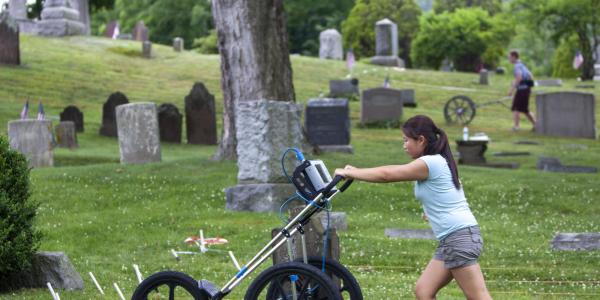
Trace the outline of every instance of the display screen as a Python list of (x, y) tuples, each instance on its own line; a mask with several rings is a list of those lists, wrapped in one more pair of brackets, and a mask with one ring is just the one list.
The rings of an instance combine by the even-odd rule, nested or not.
[(316, 164), (315, 166), (320, 176), (324, 183), (326, 183), (326, 184), (330, 182), (329, 177), (327, 171), (324, 166), (325, 165), (320, 164)]

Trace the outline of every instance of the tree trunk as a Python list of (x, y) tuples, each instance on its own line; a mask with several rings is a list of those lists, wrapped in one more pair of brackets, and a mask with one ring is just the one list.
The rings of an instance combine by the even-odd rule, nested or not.
[(581, 76), (581, 80), (589, 80), (593, 79), (595, 71), (594, 66), (595, 62), (593, 56), (593, 51), (590, 39), (587, 35), (585, 28), (583, 28), (577, 32), (578, 37), (582, 55), (584, 60), (582, 65)]
[(214, 21), (218, 36), (218, 46), (221, 58), (221, 85), (223, 92), (224, 103), (222, 139), (218, 150), (215, 155), (215, 159), (236, 159), (235, 121), (234, 108), (237, 101), (243, 101), (264, 99), (286, 101), (295, 101), (294, 89), (292, 79), (292, 72), (289, 53), (285, 14), (283, 7), (283, 0), (212, 0), (212, 9)]

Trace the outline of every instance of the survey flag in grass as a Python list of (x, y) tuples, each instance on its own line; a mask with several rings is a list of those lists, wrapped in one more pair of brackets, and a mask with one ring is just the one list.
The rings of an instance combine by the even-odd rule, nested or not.
[(573, 60), (573, 68), (575, 69), (579, 69), (583, 63), (584, 61), (584, 59), (582, 55), (581, 51), (578, 50), (575, 55), (574, 59)]
[(37, 121), (38, 120), (44, 120), (45, 118), (45, 114), (43, 106), (40, 100), (38, 107)]
[(24, 106), (23, 108), (20, 116), (21, 120), (24, 120), (28, 118), (29, 108), (29, 101), (27, 101)]

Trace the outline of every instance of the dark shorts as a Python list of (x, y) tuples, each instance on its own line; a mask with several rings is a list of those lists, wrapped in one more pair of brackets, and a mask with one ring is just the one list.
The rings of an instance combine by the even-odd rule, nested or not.
[(440, 241), (435, 253), (433, 259), (444, 261), (444, 266), (446, 269), (450, 269), (467, 266), (477, 263), (477, 260), (480, 255), (483, 248), (483, 242), (480, 231), (479, 226), (473, 226), (464, 228), (451, 233)]
[(513, 100), (511, 111), (517, 111), (525, 113), (529, 113), (529, 99), (531, 91), (530, 87), (525, 89), (521, 89), (517, 90)]

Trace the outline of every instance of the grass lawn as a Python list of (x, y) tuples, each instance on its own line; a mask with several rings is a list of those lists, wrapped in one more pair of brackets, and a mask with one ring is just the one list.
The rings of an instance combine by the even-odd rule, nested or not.
[[(108, 294), (103, 298), (117, 299), (112, 283), (117, 282), (128, 298), (137, 286), (132, 264), (139, 264), (144, 277), (164, 269), (183, 271), (198, 279), (205, 278), (222, 285), (237, 272), (228, 257), (217, 252), (176, 261), (169, 253), (169, 249), (188, 249), (182, 240), (202, 227), (207, 235), (226, 237), (231, 243), (220, 248), (234, 251), (239, 261), (247, 261), (268, 241), (271, 229), (281, 224), (275, 213), (226, 212), (223, 189), (236, 183), (237, 168), (234, 162), (216, 162), (209, 159), (217, 147), (162, 144), (163, 163), (142, 165), (120, 165), (117, 139), (98, 136), (103, 103), (113, 91), (122, 91), (133, 102), (175, 103), (182, 112), (184, 99), (195, 81), (202, 81), (216, 97), (218, 113), (222, 110), (218, 56), (199, 55), (193, 52), (176, 53), (169, 47), (154, 45), (155, 58), (148, 60), (135, 56), (135, 51), (142, 51), (139, 43), (87, 37), (53, 39), (21, 35), (23, 67), (0, 66), (0, 124), (17, 118), (26, 99), (32, 100), (30, 115), (35, 115), (38, 100), (42, 100), (49, 118), (56, 118), (66, 105), (75, 104), (83, 111), (86, 131), (78, 136), (80, 148), (75, 150), (55, 149), (55, 167), (35, 169), (31, 172), (33, 200), (40, 202), (37, 224), (44, 234), (40, 251), (65, 251), (85, 281), (84, 291), (60, 291), (62, 299), (101, 299), (87, 273), (92, 270)], [(470, 127), (470, 132), (486, 132), (491, 138), (486, 158), (492, 162), (519, 162), (520, 169), (508, 170), (460, 166), (460, 173), (470, 205), (481, 226), (485, 245), (480, 262), (494, 299), (600, 299), (600, 252), (559, 252), (550, 249), (549, 243), (556, 232), (600, 232), (600, 175), (544, 173), (534, 169), (539, 155), (559, 157), (564, 164), (600, 166), (600, 145), (597, 140), (544, 137), (529, 132), (526, 122), (522, 132), (511, 133), (511, 114), (501, 104), (481, 108)], [(342, 250), (342, 261), (357, 277), (366, 299), (395, 299), (412, 298), (412, 286), (437, 247), (434, 241), (389, 239), (383, 235), (385, 228), (429, 228), (421, 218), (421, 207), (414, 198), (412, 184), (356, 184), (333, 202), (333, 210), (347, 212), (349, 231), (339, 233)], [(443, 104), (453, 95), (464, 94), (481, 103), (502, 97), (508, 90), (510, 76), (491, 75), (490, 86), (477, 85), (478, 75), (414, 70), (402, 71), (358, 63), (354, 71), (362, 89), (380, 86), (388, 74), (393, 88), (415, 88), (418, 108), (405, 108), (404, 119), (416, 114), (428, 114), (455, 140), (461, 136), (463, 127), (443, 124)], [(327, 154), (320, 156), (330, 168), (351, 164), (362, 167), (409, 162), (409, 158), (402, 150), (401, 134), (398, 129), (369, 129), (352, 126), (352, 140), (356, 154)], [(343, 62), (293, 56), (292, 60), (297, 101), (302, 103), (328, 90), (328, 80), (343, 78), (348, 74)], [(0, 299), (50, 299), (47, 289), (39, 289), (0, 294)], [(463, 299), (459, 287), (453, 283), (439, 294), (439, 299)], [(501, 151), (530, 151), (532, 156), (495, 157), (490, 154)], [(562, 88), (535, 88), (539, 91), (575, 90), (576, 81), (566, 81)], [(360, 102), (351, 102), (352, 123), (357, 125), (360, 115)], [(230, 299), (241, 299), (250, 280), (232, 292)], [(514, 145), (517, 140), (533, 140), (541, 145)], [(0, 134), (6, 135), (7, 126), (1, 126)], [(600, 95), (598, 87), (587, 91)]]

